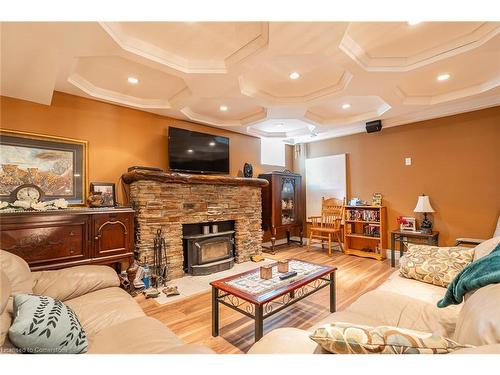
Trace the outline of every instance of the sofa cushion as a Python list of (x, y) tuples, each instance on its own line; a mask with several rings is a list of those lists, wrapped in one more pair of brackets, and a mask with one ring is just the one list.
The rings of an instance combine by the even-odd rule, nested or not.
[(6, 274), (1, 270), (0, 271), (0, 314), (3, 313), (6, 307), (9, 300), (9, 298), (11, 294), (11, 287), (10, 282)]
[(267, 334), (251, 347), (247, 354), (308, 354), (321, 353), (323, 352), (322, 348), (309, 337), (312, 332), (294, 328), (288, 327), (273, 330)]
[(92, 337), (103, 329), (135, 318), (144, 316), (144, 312), (128, 293), (117, 287), (113, 287), (95, 291), (85, 295), (69, 300), (64, 302), (75, 311), (88, 337)]
[(414, 244), (409, 246), (408, 251), (405, 256), (400, 259), (400, 271), (403, 276), (439, 286), (447, 287), (459, 272), (463, 270), (468, 264), (472, 262), (474, 254), (474, 249), (458, 247), (438, 247), (423, 245), (416, 245)]
[(481, 345), (494, 344), (500, 343), (500, 284), (492, 284), (479, 289), (466, 300), (459, 314), (455, 332), (454, 339), (461, 342), (477, 346)]
[(476, 347), (460, 349), (450, 354), (500, 354), (500, 344), (492, 344), (490, 345), (484, 345)]
[(400, 294), (378, 290), (374, 290), (363, 295), (343, 311), (332, 314), (322, 321), (332, 323), (340, 321), (372, 326), (394, 326), (409, 329), (434, 333), (448, 337), (452, 337), (458, 317), (460, 308), (457, 306), (450, 306), (450, 308), (441, 309), (437, 307), (435, 303), (428, 303), (412, 298), (411, 294), (407, 296)]
[(4, 344), (4, 343), (8, 336), (8, 331), (12, 323), (12, 316), (10, 312), (6, 311), (4, 311), (4, 312), (0, 314), (0, 346), (1, 348)]
[(405, 329), (398, 327), (385, 326), (373, 327), (340, 322), (333, 324), (324, 326), (317, 329), (310, 337), (316, 342), (325, 350), (331, 353), (340, 354), (446, 354), (458, 349), (467, 347), (444, 337), (430, 333)]
[(30, 268), (26, 262), (21, 258), (13, 254), (6, 251), (0, 250), (0, 268), (6, 275), (10, 282), (11, 288), (11, 295), (20, 294), (28, 294), (32, 293), (32, 280)]
[(354, 324), (357, 324), (373, 326), (384, 325), (385, 323), (381, 317), (372, 315), (369, 311), (359, 311), (356, 309), (355, 311), (349, 310), (350, 306), (344, 310), (340, 311), (330, 314), (326, 317), (321, 320), (308, 329), (309, 332), (314, 332), (318, 328), (325, 325), (334, 323), (339, 321), (350, 322)]
[(498, 236), (487, 240), (481, 243), (474, 248), (474, 261), (479, 259), (490, 254), (500, 242), (500, 236)]
[(39, 295), (44, 295), (64, 301), (101, 289), (120, 286), (120, 282), (117, 274), (115, 270), (109, 266), (97, 265), (84, 265), (59, 270), (55, 270), (36, 272), (32, 273), (33, 283), (33, 293)]
[(432, 304), (436, 304), (443, 296), (446, 290), (445, 288), (423, 282), (413, 279), (409, 279), (402, 276), (399, 271), (395, 271), (389, 278), (389, 279), (379, 286), (376, 290), (390, 292), (407, 296), (411, 296), (411, 298), (424, 302)]
[(41, 353), (60, 354), (58, 353), (75, 354), (83, 353), (87, 351), (88, 342), (84, 331), (81, 326), (75, 313), (60, 301), (46, 296), (38, 296), (23, 294), (19, 294), (14, 297), (14, 321), (9, 330), (9, 339), (16, 347), (26, 352), (36, 354)]
[(142, 316), (113, 325), (103, 329), (90, 339), (89, 349), (88, 353), (105, 354), (153, 354), (168, 353), (169, 349), (184, 344), (175, 334), (159, 321), (150, 317)]

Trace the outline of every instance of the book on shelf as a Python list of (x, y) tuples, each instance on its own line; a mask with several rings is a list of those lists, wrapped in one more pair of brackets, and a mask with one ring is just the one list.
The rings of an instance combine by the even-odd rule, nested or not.
[(378, 210), (360, 209), (348, 209), (346, 212), (347, 221), (348, 220), (366, 221), (379, 222), (380, 220), (380, 214)]

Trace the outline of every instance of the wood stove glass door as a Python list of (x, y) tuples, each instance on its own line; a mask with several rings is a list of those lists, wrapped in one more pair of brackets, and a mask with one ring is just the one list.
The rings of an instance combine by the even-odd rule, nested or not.
[(204, 264), (213, 262), (229, 258), (232, 256), (232, 250), (233, 244), (231, 238), (227, 237), (218, 237), (196, 242), (195, 244), (198, 254), (198, 264)]

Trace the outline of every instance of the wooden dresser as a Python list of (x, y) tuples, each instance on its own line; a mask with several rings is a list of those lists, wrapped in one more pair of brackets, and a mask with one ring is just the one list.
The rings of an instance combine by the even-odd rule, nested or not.
[(134, 210), (130, 208), (87, 209), (83, 208), (57, 211), (0, 213), (0, 249), (16, 254), (26, 260), (33, 271), (61, 268), (86, 264), (119, 264), (124, 271), (133, 259), (134, 249)]

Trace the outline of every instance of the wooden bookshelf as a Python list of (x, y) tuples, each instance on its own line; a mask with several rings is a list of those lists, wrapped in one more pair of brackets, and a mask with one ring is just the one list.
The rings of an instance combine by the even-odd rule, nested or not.
[(345, 206), (344, 231), (344, 251), (346, 254), (382, 260), (386, 258), (387, 239), (386, 226), (386, 207), (382, 206)]

